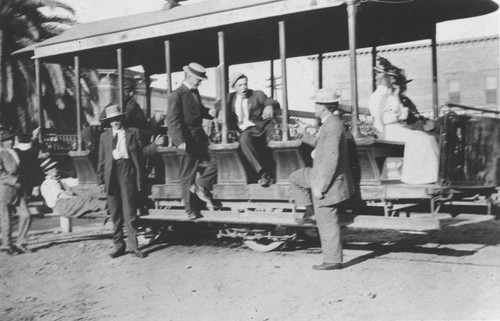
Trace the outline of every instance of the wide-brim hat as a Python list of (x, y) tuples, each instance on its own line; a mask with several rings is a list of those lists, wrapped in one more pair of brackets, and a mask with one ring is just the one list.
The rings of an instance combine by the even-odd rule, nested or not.
[(184, 71), (192, 76), (201, 80), (207, 80), (208, 78), (206, 75), (206, 71), (204, 67), (202, 65), (193, 62), (188, 65), (183, 67), (183, 69)]
[(54, 159), (48, 158), (40, 165), (40, 166), (45, 173), (51, 169), (56, 168), (58, 164), (58, 162), (53, 160)]
[(328, 89), (318, 89), (313, 97), (314, 102), (318, 104), (329, 104), (338, 103), (340, 98), (340, 97), (335, 90), (327, 88)]
[(0, 142), (2, 142), (10, 139), (14, 139), (16, 135), (16, 133), (10, 130), (0, 130)]
[(238, 80), (245, 78), (246, 80), (247, 76), (246, 75), (240, 72), (236, 72), (232, 74), (230, 78), (230, 87), (233, 88)]
[(112, 105), (105, 108), (105, 117), (101, 119), (103, 121), (112, 119), (125, 116), (127, 114), (121, 112), (119, 106), (117, 105)]

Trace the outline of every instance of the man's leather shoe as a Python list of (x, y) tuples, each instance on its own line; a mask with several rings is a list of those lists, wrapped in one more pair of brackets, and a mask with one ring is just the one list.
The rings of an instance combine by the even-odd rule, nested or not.
[(268, 173), (262, 173), (261, 178), (258, 182), (260, 186), (265, 187), (269, 187), (271, 183), (271, 179)]
[(10, 247), (8, 248), (1, 248), (0, 250), (1, 252), (5, 252), (6, 254), (11, 256), (20, 254), (14, 247)]
[(141, 251), (139, 250), (135, 250), (137, 251), (132, 251), (131, 250), (130, 255), (134, 257), (141, 258), (141, 259), (147, 257), (147, 255)]
[(194, 184), (190, 186), (190, 191), (198, 196), (199, 199), (206, 203), (207, 209), (210, 210), (214, 210), (215, 207), (213, 198), (211, 194), (205, 191), (205, 189), (195, 184)]
[(17, 245), (16, 244), (15, 248), (18, 252), (22, 254), (26, 253), (30, 253), (33, 251), (25, 246), (27, 245), (21, 244)]
[(316, 222), (314, 216), (305, 216), (301, 218), (296, 218), (296, 223), (301, 224), (315, 224)]
[(342, 263), (323, 263), (320, 265), (313, 265), (313, 269), (318, 270), (339, 270), (343, 268)]
[(193, 211), (192, 212), (188, 212), (188, 214), (187, 212), (188, 220), (193, 220), (198, 219), (203, 217), (199, 212)]
[(126, 254), (125, 250), (123, 249), (119, 249), (109, 254), (110, 257), (114, 259), (115, 258), (117, 258)]

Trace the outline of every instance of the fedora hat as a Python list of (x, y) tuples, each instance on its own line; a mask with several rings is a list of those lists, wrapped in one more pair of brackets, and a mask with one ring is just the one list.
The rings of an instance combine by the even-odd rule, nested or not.
[(45, 173), (49, 170), (55, 168), (58, 164), (58, 162), (53, 160), (54, 159), (48, 158), (40, 165), (40, 166)]
[(184, 71), (192, 76), (201, 80), (207, 80), (208, 78), (206, 75), (206, 71), (204, 67), (202, 65), (193, 62), (188, 65), (183, 67), (183, 69)]
[(8, 130), (2, 129), (4, 130), (0, 130), (0, 141), (2, 142), (10, 139), (14, 139), (16, 135), (13, 131), (9, 130)]
[(126, 115), (126, 113), (122, 113), (118, 105), (112, 105), (105, 108), (105, 117), (100, 120), (108, 120)]
[(313, 97), (315, 103), (320, 104), (329, 104), (338, 103), (340, 97), (335, 90), (327, 88), (328, 89), (318, 89)]
[(249, 78), (246, 75), (240, 72), (236, 72), (232, 74), (230, 78), (230, 87), (234, 87), (236, 83), (239, 79), (245, 78)]

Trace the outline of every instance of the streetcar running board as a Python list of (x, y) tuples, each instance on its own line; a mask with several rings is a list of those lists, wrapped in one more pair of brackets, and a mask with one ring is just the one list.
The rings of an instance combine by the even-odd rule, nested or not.
[[(165, 221), (176, 222), (210, 223), (229, 224), (268, 225), (304, 227), (316, 227), (312, 224), (300, 224), (296, 222), (296, 218), (300, 218), (303, 214), (298, 212), (294, 213), (245, 212), (219, 211), (202, 211), (203, 217), (195, 220), (189, 220), (183, 209), (149, 209), (149, 216), (140, 216), (141, 220)], [(448, 218), (448, 215), (440, 215), (433, 217), (429, 214), (415, 214), (411, 217), (390, 217), (366, 215), (362, 215), (342, 214), (340, 218), (341, 225), (351, 228), (368, 229), (396, 230), (405, 231), (427, 231), (440, 229), (442, 219)]]

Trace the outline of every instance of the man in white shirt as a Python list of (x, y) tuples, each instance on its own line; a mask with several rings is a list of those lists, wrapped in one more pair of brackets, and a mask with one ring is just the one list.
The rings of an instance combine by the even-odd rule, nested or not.
[(274, 168), (270, 151), (266, 149), (267, 142), (272, 137), (276, 123), (274, 118), (280, 111), (279, 103), (275, 100), (266, 96), (261, 90), (253, 90), (248, 88), (248, 78), (244, 73), (237, 72), (231, 76), (230, 83), (235, 92), (229, 94), (227, 106), (226, 120), (229, 130), (234, 130), (241, 133), (239, 140), (241, 152), (252, 168), (259, 177), (259, 184), (264, 187), (269, 186), (274, 172)]
[(135, 225), (137, 204), (135, 195), (143, 189), (144, 177), (144, 164), (139, 130), (135, 128), (124, 128), (123, 123), (125, 113), (121, 113), (118, 105), (112, 105), (105, 109), (106, 118), (101, 121), (110, 121), (111, 129), (101, 134), (99, 146), (99, 157), (97, 171), (98, 180), (102, 191), (106, 191), (108, 207), (112, 218), (114, 227), (113, 240), (115, 251), (109, 255), (114, 258), (124, 255), (126, 247), (124, 242), (123, 224), (127, 229), (128, 248), (131, 255), (142, 259), (146, 255), (138, 249), (137, 230)]
[(68, 217), (80, 217), (86, 213), (102, 211), (106, 209), (106, 202), (86, 195), (77, 195), (72, 192), (64, 179), (60, 179), (58, 175), (57, 163), (49, 158), (41, 164), (46, 177), (40, 187), (40, 191), (44, 199), (47, 206), (53, 209), (53, 211), (61, 216)]

